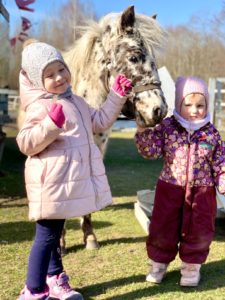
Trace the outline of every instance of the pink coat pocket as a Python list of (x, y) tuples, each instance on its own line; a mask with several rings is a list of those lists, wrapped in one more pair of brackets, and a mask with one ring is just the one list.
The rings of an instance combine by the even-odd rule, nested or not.
[(41, 159), (37, 156), (32, 156), (34, 157), (30, 157), (26, 160), (25, 167), (25, 180), (27, 185), (30, 184), (39, 184), (43, 183), (43, 174), (45, 173), (46, 165), (45, 163), (41, 161)]

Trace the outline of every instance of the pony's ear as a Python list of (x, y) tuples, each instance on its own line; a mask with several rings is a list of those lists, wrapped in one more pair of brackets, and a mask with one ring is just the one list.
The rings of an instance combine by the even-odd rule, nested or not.
[(132, 32), (132, 29), (134, 25), (135, 21), (135, 17), (134, 6), (130, 6), (122, 13), (121, 20), (121, 24), (120, 22), (121, 27), (121, 31), (124, 32)]
[(155, 14), (151, 16), (151, 18), (156, 19), (157, 18), (157, 14)]

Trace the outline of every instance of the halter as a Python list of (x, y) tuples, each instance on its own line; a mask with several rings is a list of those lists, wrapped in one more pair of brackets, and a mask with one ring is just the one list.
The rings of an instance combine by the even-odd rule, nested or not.
[[(133, 86), (131, 91), (135, 94), (145, 91), (157, 89), (160, 89), (161, 87), (161, 83), (160, 81), (155, 83), (150, 83), (146, 84)], [(110, 71), (107, 69), (104, 74), (104, 79), (103, 83), (104, 87), (107, 92), (107, 94), (110, 90), (109, 86), (108, 84), (110, 75)], [(111, 74), (115, 77), (118, 73), (114, 70), (116, 69), (112, 69)]]

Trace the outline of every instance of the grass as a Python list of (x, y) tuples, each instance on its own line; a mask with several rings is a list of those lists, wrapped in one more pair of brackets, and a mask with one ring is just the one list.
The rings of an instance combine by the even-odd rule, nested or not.
[[(133, 142), (133, 133), (112, 132), (110, 142), (105, 161), (107, 172), (112, 190), (114, 201), (113, 205), (100, 212), (93, 214), (93, 222), (100, 245), (100, 250), (90, 251), (85, 250), (82, 241), (82, 233), (79, 227), (79, 219), (72, 219), (67, 221), (67, 234), (66, 238), (68, 254), (63, 258), (65, 268), (70, 276), (72, 286), (78, 289), (84, 296), (85, 300), (93, 299), (100, 300), (170, 299), (225, 299), (225, 224), (224, 220), (217, 220), (216, 233), (207, 262), (202, 267), (202, 281), (198, 288), (180, 288), (179, 283), (180, 275), (179, 268), (180, 262), (178, 257), (169, 267), (167, 276), (161, 285), (155, 285), (145, 282), (145, 275), (148, 269), (148, 265), (145, 244), (146, 235), (134, 216), (134, 205), (137, 190), (150, 188), (154, 188), (158, 174), (162, 166), (162, 161), (146, 161), (138, 155)], [(8, 134), (1, 169), (6, 176), (0, 178), (0, 259), (1, 278), (0, 283), (0, 300), (14, 300), (23, 286), (26, 274), (28, 257), (34, 233), (34, 223), (29, 222), (27, 218), (28, 211), (24, 188), (23, 176), (24, 156), (19, 153), (15, 143), (15, 130), (7, 129)]]

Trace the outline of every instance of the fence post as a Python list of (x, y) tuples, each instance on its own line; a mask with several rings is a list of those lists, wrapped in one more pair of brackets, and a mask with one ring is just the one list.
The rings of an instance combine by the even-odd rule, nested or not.
[(211, 121), (214, 125), (216, 120), (215, 115), (215, 94), (216, 82), (215, 78), (209, 78), (208, 88), (209, 92), (209, 111), (211, 115)]
[(0, 164), (2, 159), (4, 147), (5, 143), (6, 133), (5, 134), (2, 130), (2, 127), (0, 123)]

